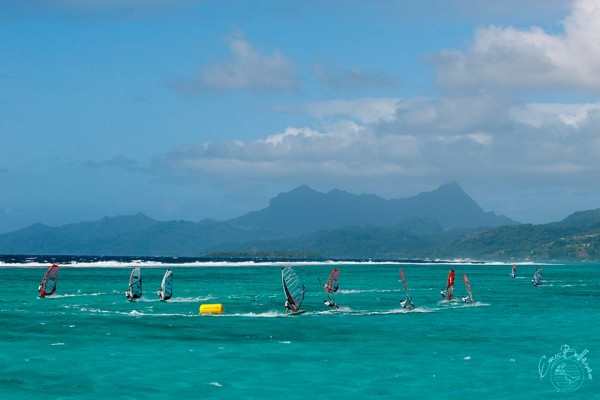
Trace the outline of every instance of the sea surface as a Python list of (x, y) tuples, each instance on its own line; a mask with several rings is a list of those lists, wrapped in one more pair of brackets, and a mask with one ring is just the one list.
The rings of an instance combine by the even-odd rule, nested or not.
[[(307, 289), (302, 315), (286, 316), (279, 263), (188, 262), (145, 260), (12, 259), (0, 258), (0, 391), (3, 399), (342, 399), (600, 399), (600, 263), (518, 264), (518, 278), (509, 278), (511, 264), (335, 262), (291, 263)], [(327, 298), (317, 279), (325, 280), (335, 266), (340, 269), (340, 291), (333, 296), (341, 308), (333, 311), (322, 303)], [(59, 260), (60, 269), (56, 294), (38, 299), (38, 286), (47, 267)], [(132, 266), (141, 266), (144, 292), (141, 300), (129, 302), (124, 295)], [(166, 268), (174, 270), (174, 294), (172, 300), (160, 302), (156, 293)], [(455, 302), (443, 301), (440, 293), (450, 269), (456, 269)], [(399, 305), (405, 297), (398, 271), (403, 268), (416, 309), (408, 312)], [(466, 294), (461, 274), (468, 274), (476, 304), (466, 305), (459, 299)], [(222, 315), (199, 315), (200, 304), (223, 303)], [(532, 287), (531, 276), (540, 264), (543, 269), (543, 286)]]

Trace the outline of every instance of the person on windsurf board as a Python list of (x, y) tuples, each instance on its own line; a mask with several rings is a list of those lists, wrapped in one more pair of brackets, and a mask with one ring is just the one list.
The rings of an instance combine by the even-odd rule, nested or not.
[(540, 267), (539, 266), (536, 270), (532, 279), (532, 283), (534, 286), (538, 286), (542, 285), (542, 268)]
[(451, 269), (448, 276), (447, 281), (447, 288), (440, 291), (442, 297), (447, 300), (450, 301), (454, 298), (453, 293), (454, 286), (455, 272), (453, 269)]
[(339, 307), (335, 302), (333, 298), (328, 294), (328, 299), (326, 300), (324, 300), (324, 304), (328, 306), (329, 307), (336, 309), (339, 309)]
[(406, 299), (400, 303), (402, 307), (406, 309), (411, 310), (415, 308), (411, 295), (409, 293), (407, 283), (405, 277), (404, 272), (401, 268), (400, 271), (400, 276), (406, 296)]
[(38, 288), (39, 296), (41, 298), (49, 296), (55, 293), (57, 285), (57, 281), (59, 268), (57, 264), (52, 264), (50, 268), (46, 272)]
[(463, 297), (462, 296), (462, 301), (466, 304), (474, 304), (474, 300), (471, 289), (470, 283), (468, 277), (466, 273), (463, 273), (463, 278), (466, 290), (467, 290), (467, 296)]
[(338, 268), (334, 268), (331, 272), (329, 276), (326, 284), (323, 284), (318, 277), (319, 282), (327, 294), (327, 300), (324, 300), (324, 304), (331, 308), (338, 309), (340, 308), (335, 302), (331, 294), (337, 292), (339, 288), (339, 272)]
[(284, 306), (286, 314), (293, 312), (293, 310), (288, 300), (286, 300), (284, 304)]
[(404, 308), (411, 310), (415, 308), (412, 298), (409, 294), (407, 298), (407, 299), (401, 302), (401, 306)]
[(300, 314), (305, 311), (300, 309), (302, 304), (306, 290), (305, 287), (295, 273), (290, 264), (286, 266), (282, 267), (281, 271), (283, 288), (286, 299), (284, 306), (286, 314)]

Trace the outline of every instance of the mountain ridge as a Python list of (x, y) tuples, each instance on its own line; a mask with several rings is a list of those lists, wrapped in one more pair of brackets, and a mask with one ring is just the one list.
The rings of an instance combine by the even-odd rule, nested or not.
[(506, 216), (498, 216), (492, 212), (484, 212), (478, 204), (462, 190), (457, 183), (452, 182), (429, 192), (424, 192), (408, 198), (387, 200), (372, 194), (356, 195), (337, 189), (324, 193), (318, 192), (304, 185), (285, 193), (281, 193), (271, 200), (268, 207), (227, 221), (231, 225), (247, 229), (258, 226), (264, 229), (284, 231), (292, 225), (296, 234), (343, 227), (372, 225), (379, 226), (391, 226), (409, 218), (418, 217), (435, 217), (444, 229), (457, 229), (484, 226), (497, 226), (517, 223)]
[[(385, 229), (393, 228), (403, 236), (402, 242), (406, 244), (408, 239), (423, 240), (423, 232), (430, 234), (427, 242), (436, 243), (440, 237), (453, 237), (454, 233), (444, 236), (443, 232), (460, 232), (464, 235), (474, 230), (518, 223), (504, 216), (499, 216), (492, 212), (484, 212), (474, 200), (465, 193), (457, 183), (452, 182), (429, 192), (424, 192), (408, 198), (387, 200), (372, 194), (356, 195), (337, 189), (324, 193), (315, 190), (306, 185), (302, 185), (288, 192), (281, 193), (270, 200), (267, 207), (230, 220), (220, 221), (206, 219), (199, 222), (181, 221), (157, 221), (142, 213), (126, 216), (105, 217), (97, 221), (73, 223), (57, 227), (35, 224), (18, 231), (0, 235), (0, 254), (26, 254), (178, 256), (200, 256), (225, 248), (232, 250), (246, 248), (245, 243), (293, 243), (294, 239), (309, 235), (317, 237), (331, 231), (342, 232), (347, 228), (353, 232), (376, 229), (378, 240), (389, 242), (388, 247), (395, 245), (384, 236)], [(366, 256), (369, 248), (354, 239), (354, 245), (363, 248)], [(340, 249), (339, 256), (344, 257), (344, 243), (336, 244)]]

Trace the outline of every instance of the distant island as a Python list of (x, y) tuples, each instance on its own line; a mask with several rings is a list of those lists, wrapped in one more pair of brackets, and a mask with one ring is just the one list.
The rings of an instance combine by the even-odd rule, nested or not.
[(425, 192), (409, 198), (387, 200), (371, 194), (356, 195), (337, 189), (324, 194), (304, 185), (273, 198), (267, 207), (226, 221), (204, 220), (199, 222), (179, 221), (157, 221), (143, 214), (102, 218), (98, 221), (74, 223), (58, 227), (35, 224), (15, 232), (0, 234), (0, 254), (63, 255), (215, 257), (225, 259), (354, 259), (358, 260), (463, 259), (509, 261), (513, 260), (566, 261), (583, 260), (600, 261), (600, 210), (577, 212), (560, 222), (539, 225), (521, 224), (505, 216), (485, 211), (453, 181), (430, 192)]

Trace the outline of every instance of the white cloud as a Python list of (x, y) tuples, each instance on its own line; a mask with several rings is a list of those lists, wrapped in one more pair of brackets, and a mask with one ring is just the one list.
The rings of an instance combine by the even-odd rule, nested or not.
[(312, 115), (317, 118), (344, 117), (359, 121), (360, 122), (370, 124), (381, 122), (390, 122), (396, 119), (396, 113), (397, 109), (400, 105), (401, 99), (395, 98), (364, 98), (353, 100), (336, 100), (310, 103), (305, 106), (306, 110)]
[(200, 72), (198, 81), (186, 81), (175, 83), (175, 86), (183, 90), (204, 90), (208, 89), (225, 90), (247, 90), (256, 92), (283, 91), (294, 90), (298, 87), (294, 66), (291, 60), (285, 56), (278, 50), (274, 50), (271, 54), (263, 55), (253, 48), (251, 43), (236, 35), (229, 40), (231, 55), (228, 59), (204, 68)]
[[(200, 176), (216, 181), (279, 182), (288, 185), (306, 183), (329, 188), (338, 187), (398, 197), (395, 181), (402, 190), (416, 193), (450, 181), (458, 181), (471, 195), (484, 197), (493, 192), (531, 200), (529, 195), (534, 188), (555, 193), (555, 199), (545, 199), (544, 207), (556, 206), (571, 193), (584, 193), (600, 174), (600, 102), (560, 103), (524, 103), (511, 93), (536, 89), (600, 92), (600, 39), (600, 2), (577, 1), (564, 21), (564, 33), (551, 34), (538, 27), (522, 30), (511, 27), (489, 27), (476, 32), (472, 45), (465, 51), (445, 51), (437, 58), (438, 78), (443, 87), (455, 89), (435, 98), (365, 98), (311, 102), (300, 107), (315, 119), (303, 126), (290, 126), (277, 133), (266, 133), (257, 140), (216, 142), (176, 149), (156, 161), (164, 173)], [(513, 216), (526, 222), (528, 204)], [(356, 75), (346, 74), (347, 79), (360, 77), (360, 70)], [(254, 52), (242, 46), (241, 54)], [(326, 79), (328, 71), (321, 71)]]
[(512, 108), (510, 114), (514, 121), (537, 128), (557, 126), (576, 128), (581, 128), (590, 124), (594, 116), (600, 112), (600, 102), (596, 103), (569, 104), (553, 103), (535, 103), (519, 106)]
[(447, 50), (433, 58), (437, 71), (438, 82), (442, 87), (456, 89), (489, 87), (519, 89), (568, 90), (600, 93), (600, 39), (600, 2), (596, 0), (579, 0), (574, 2), (571, 12), (563, 22), (564, 31), (559, 34), (551, 34), (538, 27), (533, 27), (528, 30), (519, 30), (513, 27), (500, 27), (494, 26), (478, 29), (472, 44), (466, 51)]
[[(331, 117), (322, 128), (290, 127), (257, 140), (212, 142), (177, 149), (156, 160), (163, 173), (200, 176), (214, 180), (274, 181), (303, 183), (318, 182), (330, 187), (338, 187), (344, 183), (375, 193), (391, 191), (389, 180), (403, 182), (404, 189), (412, 186), (418, 191), (451, 181), (457, 181), (468, 188), (470, 184), (482, 191), (507, 187), (529, 189), (535, 182), (550, 187), (583, 188), (600, 173), (600, 161), (595, 161), (600, 150), (600, 135), (597, 127), (600, 120), (600, 104), (561, 105), (541, 103), (509, 107), (504, 102), (490, 103), (482, 107), (475, 107), (479, 99), (456, 98), (400, 100), (382, 99), (380, 104), (372, 98), (354, 102), (324, 103), (310, 110), (320, 109), (318, 117)], [(381, 115), (347, 119), (347, 115), (360, 114), (358, 105), (383, 104), (385, 111)], [(493, 113), (503, 116), (486, 125), (482, 122)], [(430, 118), (414, 118), (418, 114), (434, 115)]]

